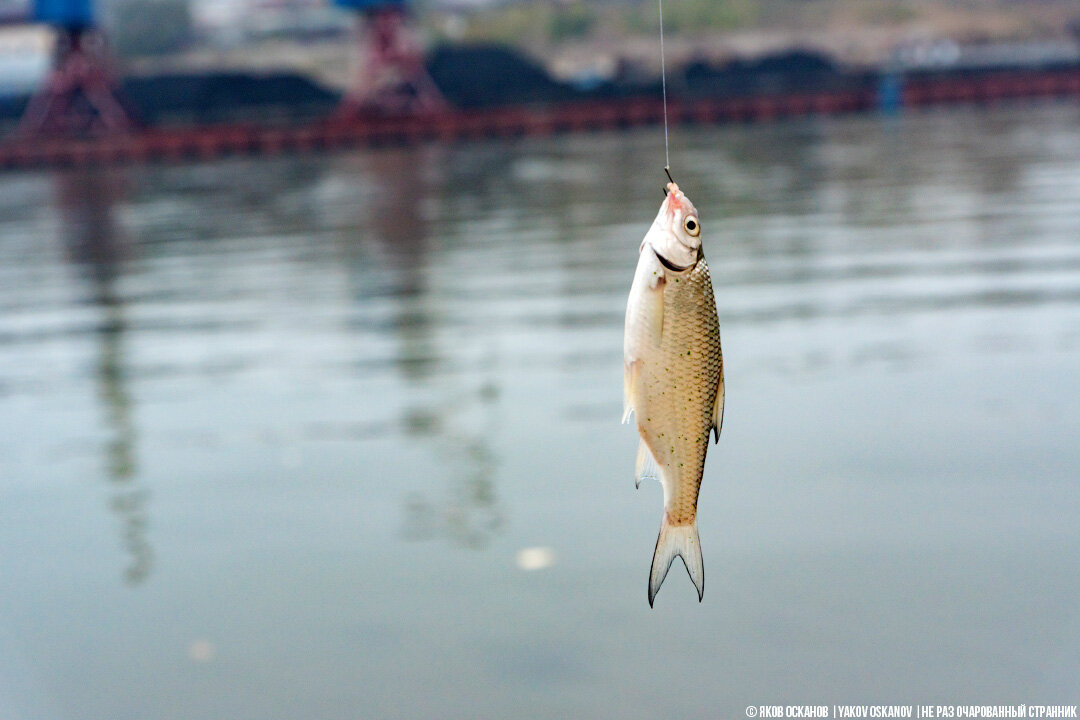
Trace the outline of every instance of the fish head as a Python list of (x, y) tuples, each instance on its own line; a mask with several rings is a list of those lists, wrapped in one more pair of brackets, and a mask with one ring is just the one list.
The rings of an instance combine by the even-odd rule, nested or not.
[(669, 182), (666, 188), (666, 196), (656, 217), (642, 243), (641, 251), (648, 245), (668, 269), (677, 272), (691, 268), (696, 264), (701, 254), (701, 228), (696, 208), (675, 182)]

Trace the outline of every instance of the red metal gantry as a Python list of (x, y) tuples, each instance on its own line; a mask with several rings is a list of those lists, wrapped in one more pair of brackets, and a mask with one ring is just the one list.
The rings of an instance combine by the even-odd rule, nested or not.
[(38, 140), (57, 137), (113, 136), (131, 131), (136, 126), (120, 98), (119, 79), (113, 70), (104, 35), (98, 28), (94, 0), (32, 0), (25, 15), (11, 18), (13, 22), (45, 23), (51, 26), (56, 34), (52, 69), (42, 86), (31, 99), (16, 133), (19, 140)]
[(351, 5), (358, 10), (357, 29), (357, 44), (359, 59), (352, 86), (346, 94), (333, 119), (344, 122), (371, 113), (399, 115), (431, 113), (446, 110), (446, 105), (441, 94), (426, 70), (423, 50), (412, 25), (406, 5), (402, 2), (366, 2), (358, 4), (354, 1)]
[(44, 84), (31, 99), (17, 130), (17, 135), (22, 139), (57, 137), (98, 136), (114, 135), (129, 132), (136, 126), (120, 99), (118, 78), (113, 71), (103, 35), (91, 27), (58, 28), (53, 67)]

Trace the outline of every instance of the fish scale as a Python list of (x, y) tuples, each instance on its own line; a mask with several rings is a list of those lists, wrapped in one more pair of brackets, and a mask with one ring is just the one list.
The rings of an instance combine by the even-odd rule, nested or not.
[(658, 465), (670, 471), (671, 495), (666, 511), (671, 525), (686, 525), (694, 522), (708, 444), (716, 390), (722, 370), (722, 357), (715, 301), (707, 262), (702, 255), (697, 264), (686, 273), (665, 273), (663, 334), (656, 363), (644, 365), (642, 379), (649, 422), (642, 435)]

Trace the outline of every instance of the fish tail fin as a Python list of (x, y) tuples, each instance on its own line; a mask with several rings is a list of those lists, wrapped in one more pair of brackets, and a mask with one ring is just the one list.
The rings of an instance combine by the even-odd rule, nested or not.
[(704, 571), (696, 518), (691, 524), (677, 525), (670, 524), (666, 513), (665, 513), (654, 553), (649, 582), (649, 602), (651, 608), (656, 595), (668, 572), (675, 557), (681, 557), (697, 590), (700, 602), (703, 596), (704, 582)]

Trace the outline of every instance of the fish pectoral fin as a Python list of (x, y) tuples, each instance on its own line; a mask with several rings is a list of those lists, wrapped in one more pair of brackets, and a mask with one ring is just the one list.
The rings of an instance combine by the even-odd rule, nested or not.
[(699, 603), (703, 597), (704, 575), (702, 558), (696, 521), (685, 525), (673, 525), (669, 523), (667, 513), (665, 512), (654, 555), (649, 579), (649, 603), (651, 608), (657, 593), (666, 576), (675, 557), (681, 557), (699, 596)]
[(644, 440), (640, 440), (638, 449), (635, 470), (635, 487), (638, 488), (643, 480), (660, 480), (660, 474), (659, 466)]
[(649, 294), (645, 318), (645, 323), (647, 330), (647, 338), (652, 347), (659, 348), (662, 342), (664, 329), (664, 303), (663, 286), (649, 290)]
[(714, 406), (712, 419), (713, 425), (714, 443), (718, 443), (719, 435), (722, 430), (725, 400), (725, 384), (723, 371), (721, 370)]
[(640, 366), (640, 361), (636, 361), (624, 362), (624, 410), (621, 422), (624, 424), (628, 423), (631, 415), (634, 411), (633, 400), (633, 391)]
[(642, 254), (627, 303), (624, 343), (624, 362), (628, 363), (646, 356), (660, 346), (664, 328), (664, 271), (652, 252)]

